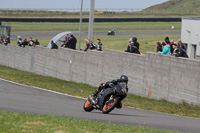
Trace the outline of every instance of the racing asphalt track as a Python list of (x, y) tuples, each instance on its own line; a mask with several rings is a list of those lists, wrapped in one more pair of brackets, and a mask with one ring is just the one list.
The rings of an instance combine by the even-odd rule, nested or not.
[(66, 116), (97, 121), (114, 123), (118, 124), (122, 124), (136, 126), (148, 127), (157, 129), (168, 130), (172, 130), (184, 132), (200, 132), (200, 119), (178, 116), (162, 113), (137, 109), (134, 108), (124, 107), (121, 109), (115, 109), (108, 114), (104, 114), (99, 111), (85, 112), (82, 107), (85, 99), (79, 98), (49, 91), (34, 87), (27, 86), (18, 84), (0, 79), (0, 110), (8, 110), (16, 112), (22, 112), (38, 114), (46, 114), (51, 115)]
[[(53, 37), (52, 38), (56, 35), (62, 32), (63, 31), (55, 31), (47, 32), (45, 31), (41, 32), (36, 31), (32, 32), (11, 32), (11, 40), (16, 40), (18, 35), (22, 36), (23, 39), (33, 37), (34, 39), (37, 38), (49, 38)], [(134, 35), (132, 36), (137, 35), (164, 35), (179, 34), (180, 36), (181, 32), (182, 31), (176, 30), (157, 30), (159, 31), (151, 30), (153, 31), (149, 30), (145, 30), (147, 31), (116, 31), (116, 35), (118, 36), (119, 35)], [(107, 36), (107, 32), (109, 31), (96, 31), (95, 33), (94, 31), (94, 36)], [(83, 30), (82, 35), (83, 36), (87, 36), (88, 34), (89, 33), (85, 31), (85, 33)], [(74, 35), (78, 36), (78, 32), (76, 30), (76, 34), (75, 32)]]

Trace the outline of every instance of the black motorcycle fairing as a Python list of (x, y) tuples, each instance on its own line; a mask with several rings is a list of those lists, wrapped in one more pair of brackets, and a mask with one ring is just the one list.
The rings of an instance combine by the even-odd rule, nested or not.
[(100, 94), (98, 95), (100, 96), (99, 101), (100, 108), (102, 109), (104, 105), (106, 98), (112, 94), (115, 94), (115, 87), (108, 89), (106, 89), (102, 90)]

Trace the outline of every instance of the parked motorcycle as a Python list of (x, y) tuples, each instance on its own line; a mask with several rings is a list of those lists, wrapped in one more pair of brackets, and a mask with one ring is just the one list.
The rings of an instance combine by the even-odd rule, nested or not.
[(105, 89), (104, 89), (97, 95), (96, 99), (92, 99), (94, 98), (91, 96), (87, 99), (83, 105), (83, 109), (87, 112), (89, 112), (95, 109), (101, 110), (102, 112), (106, 114), (110, 112), (116, 107), (116, 108), (120, 108), (122, 107), (121, 102), (127, 95), (127, 92), (126, 87), (127, 87), (125, 83), (119, 82), (118, 84), (111, 88)]

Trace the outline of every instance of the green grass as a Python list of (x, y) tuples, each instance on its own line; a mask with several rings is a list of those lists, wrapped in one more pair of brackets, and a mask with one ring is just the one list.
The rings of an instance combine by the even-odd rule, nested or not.
[(95, 132), (101, 133), (106, 132), (111, 133), (115, 132), (120, 133), (168, 133), (174, 133), (176, 132), (168, 131), (164, 131), (152, 129), (141, 127), (137, 127), (121, 125), (91, 121), (85, 120), (81, 120), (73, 118), (45, 115), (26, 114), (24, 113), (16, 113), (5, 111), (0, 111), (0, 132), (3, 133), (14, 133), (12, 132), (19, 133), (23, 132), (28, 133), (81, 133), (97, 133)]
[[(180, 30), (181, 28), (181, 23), (179, 22), (115, 22), (107, 22), (105, 23), (94, 23), (94, 31), (107, 31), (112, 29), (113, 28), (117, 31), (125, 31), (144, 30), (171, 30), (171, 26), (173, 25), (175, 26), (175, 30)], [(2, 22), (2, 25), (7, 25), (11, 26), (11, 30), (12, 32), (27, 31), (79, 31), (79, 23), (48, 23), (50, 22), (39, 23), (17, 22)], [(82, 31), (88, 31), (88, 23), (83, 23), (82, 26)]]
[[(57, 91), (57, 92), (66, 93), (71, 95), (75, 95), (83, 97), (88, 97), (88, 95), (92, 94), (96, 89), (96, 88), (86, 84), (81, 84), (73, 82), (70, 82), (54, 78), (42, 76), (35, 74), (14, 69), (2, 66), (0, 66), (0, 78), (6, 79), (9, 80), (28, 85), (40, 87), (45, 89)], [(200, 118), (200, 108), (196, 106), (187, 104), (188, 103), (183, 102), (180, 104), (171, 103), (164, 100), (156, 100), (145, 98), (139, 96), (131, 95), (129, 94), (125, 100), (123, 102), (124, 105), (142, 109), (149, 110), (157, 111), (167, 113), (184, 116), (189, 116), (191, 117)]]
[[(139, 44), (140, 42), (140, 50), (142, 53), (146, 53), (147, 51), (151, 52), (155, 52), (156, 50), (156, 42), (163, 42), (165, 37), (167, 36), (171, 39), (176, 40), (180, 39), (180, 35), (128, 35), (126, 36), (94, 36), (93, 40), (97, 45), (96, 40), (96, 39), (100, 38), (103, 44), (103, 49), (111, 49), (123, 51), (126, 50), (126, 49), (128, 45), (128, 41), (130, 37), (136, 36), (138, 39)], [(41, 45), (46, 46), (52, 38), (39, 38)], [(86, 45), (84, 41), (85, 38), (88, 38), (85, 36), (83, 36), (81, 40), (82, 40), (81, 44), (81, 48), (84, 49)], [(17, 44), (17, 41), (11, 41), (11, 44)], [(77, 41), (77, 46), (76, 46), (78, 49), (78, 45), (79, 43)], [(79, 40), (78, 37), (77, 40)]]

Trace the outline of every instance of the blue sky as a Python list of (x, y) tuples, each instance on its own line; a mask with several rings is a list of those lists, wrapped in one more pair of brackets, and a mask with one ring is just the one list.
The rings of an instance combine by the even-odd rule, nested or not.
[[(0, 4), (0, 8), (80, 8), (81, 2), (81, 0), (1, 0)], [(95, 8), (126, 8), (143, 9), (153, 5), (162, 3), (167, 1), (169, 0), (95, 0)], [(90, 0), (83, 0), (84, 2), (83, 1), (84, 8), (89, 8), (90, 2)]]

